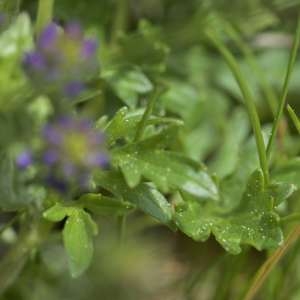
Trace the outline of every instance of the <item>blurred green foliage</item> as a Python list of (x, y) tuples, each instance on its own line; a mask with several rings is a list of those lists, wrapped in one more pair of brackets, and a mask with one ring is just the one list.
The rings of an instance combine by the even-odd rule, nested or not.
[[(19, 150), (29, 144), (38, 147), (41, 142), (36, 134), (55, 111), (50, 95), (41, 95), (31, 86), (22, 69), (21, 63), (24, 52), (32, 47), (35, 37), (34, 30), (38, 1), (28, 0), (0, 0), (1, 11), (8, 16), (0, 34), (0, 191), (2, 196), (0, 202), (0, 300), (81, 299), (205, 300), (242, 299), (257, 269), (274, 250), (284, 243), (285, 237), (299, 221), (300, 156), (300, 141), (297, 129), (300, 112), (300, 61), (297, 57), (289, 87), (288, 102), (292, 109), (282, 118), (269, 164), (271, 183), (267, 185), (261, 173), (256, 146), (241, 91), (224, 60), (207, 37), (207, 30), (213, 31), (233, 54), (252, 92), (263, 129), (264, 138), (267, 143), (278, 104), (300, 7), (300, 0), (102, 0), (63, 0), (55, 1), (53, 19), (62, 25), (71, 20), (79, 20), (91, 35), (96, 35), (100, 42), (101, 73), (88, 83), (89, 91), (72, 104), (72, 112), (93, 118), (96, 129), (105, 131), (112, 165), (110, 170), (97, 171), (94, 175), (94, 191), (67, 199), (46, 189), (39, 180), (39, 170), (33, 167), (23, 173), (16, 169), (14, 160)], [(296, 242), (267, 279), (256, 299), (299, 299), (300, 266), (298, 262), (300, 241)], [(149, 111), (149, 103), (154, 94), (158, 97)], [(67, 269), (78, 278), (72, 280)]]

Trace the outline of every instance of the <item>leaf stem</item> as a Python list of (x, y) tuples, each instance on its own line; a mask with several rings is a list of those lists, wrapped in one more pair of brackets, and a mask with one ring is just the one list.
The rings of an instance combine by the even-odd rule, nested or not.
[(277, 249), (263, 264), (255, 275), (250, 287), (247, 292), (245, 297), (242, 299), (246, 300), (250, 300), (254, 299), (255, 296), (265, 281), (268, 276), (279, 261), (287, 252), (293, 243), (299, 238), (300, 234), (300, 225), (297, 225), (288, 236), (284, 244)]
[(118, 216), (118, 223), (119, 237), (119, 241), (120, 245), (122, 245), (124, 241), (125, 237), (126, 230), (127, 216), (128, 215), (121, 215), (123, 216)]
[(154, 108), (156, 102), (159, 97), (164, 90), (165, 89), (159, 88), (155, 88), (155, 89), (150, 97), (149, 102), (148, 100), (147, 106), (140, 122), (138, 125), (137, 131), (135, 137), (135, 142), (138, 142), (142, 137), (144, 133), (147, 123), (147, 122), (151, 115)]
[(36, 26), (36, 33), (39, 34), (45, 27), (48, 24), (52, 21), (53, 10), (54, 4), (54, 0), (39, 0), (38, 5), (37, 15)]
[(275, 137), (277, 133), (281, 118), (283, 114), (284, 108), (286, 104), (286, 100), (288, 91), (288, 88), (292, 72), (295, 62), (300, 41), (300, 16), (298, 16), (297, 27), (294, 39), (292, 48), (290, 54), (288, 65), (281, 94), (280, 101), (276, 116), (274, 121), (270, 138), (267, 147), (267, 157), (269, 160)]
[(245, 104), (254, 133), (255, 136), (258, 153), (261, 168), (263, 172), (265, 184), (267, 185), (269, 182), (269, 176), (268, 163), (266, 153), (265, 146), (261, 129), (261, 126), (257, 111), (255, 106), (255, 102), (247, 83), (240, 69), (236, 60), (232, 54), (223, 43), (222, 41), (217, 38), (211, 33), (207, 33), (207, 35), (212, 42), (222, 55), (230, 69), (236, 80), (243, 95)]

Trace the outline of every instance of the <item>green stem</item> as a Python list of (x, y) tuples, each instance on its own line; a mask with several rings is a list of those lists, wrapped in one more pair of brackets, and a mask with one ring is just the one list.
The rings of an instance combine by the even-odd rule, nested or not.
[(299, 238), (300, 234), (300, 225), (299, 225), (294, 228), (294, 229), (289, 235), (286, 240), (284, 244), (275, 251), (265, 262), (259, 269), (254, 278), (244, 298), (244, 300), (250, 300), (254, 299), (255, 296), (273, 269), (278, 263), (281, 258), (285, 255), (293, 243)]
[(125, 215), (123, 215), (118, 217), (118, 223), (119, 235), (119, 239), (120, 245), (122, 245), (124, 241), (125, 237), (126, 230), (126, 226), (127, 216)]
[(243, 95), (245, 104), (254, 133), (259, 157), (260, 165), (264, 175), (265, 184), (267, 185), (269, 182), (269, 177), (268, 164), (265, 147), (260, 122), (256, 108), (254, 99), (252, 95), (245, 79), (234, 57), (224, 44), (212, 34), (208, 32), (208, 36), (222, 55), (234, 76), (236, 80)]
[(164, 90), (159, 88), (156, 88), (153, 92), (153, 93), (149, 100), (147, 104), (147, 106), (140, 122), (138, 126), (135, 138), (136, 143), (137, 142), (141, 139), (143, 135), (149, 119), (151, 115), (156, 102), (159, 97)]
[(54, 4), (54, 0), (39, 0), (38, 7), (36, 25), (36, 33), (39, 34), (52, 20), (53, 10)]
[(128, 23), (129, 5), (128, 0), (118, 0), (116, 6), (116, 11), (115, 18), (113, 26), (112, 31), (111, 41), (114, 43), (120, 34), (126, 31)]
[(226, 24), (225, 29), (226, 33), (230, 36), (244, 55), (247, 62), (254, 72), (259, 81), (261, 85), (262, 91), (267, 101), (274, 118), (276, 113), (277, 107), (277, 97), (274, 91), (268, 81), (263, 71), (257, 61), (254, 54), (251, 49), (242, 39), (234, 28), (234, 27), (229, 24)]
[(277, 133), (281, 118), (286, 104), (286, 100), (288, 91), (288, 88), (292, 72), (295, 62), (300, 41), (300, 17), (298, 17), (297, 27), (295, 36), (292, 48), (290, 55), (287, 69), (285, 77), (282, 91), (280, 99), (279, 107), (274, 121), (270, 138), (268, 143), (267, 150), (267, 157), (270, 158), (271, 151), (273, 146), (275, 137)]

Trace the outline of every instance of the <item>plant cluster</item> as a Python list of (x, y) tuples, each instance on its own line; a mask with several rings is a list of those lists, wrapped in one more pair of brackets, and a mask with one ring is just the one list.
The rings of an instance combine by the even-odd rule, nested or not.
[[(300, 121), (296, 112), (299, 107), (299, 63), (297, 56), (300, 39), (300, 20), (293, 12), (300, 9), (298, 1), (232, 1), (232, 11), (224, 1), (109, 1), (85, 1), (53, 0), (25, 1), (0, 1), (0, 244), (0, 299), (27, 299), (26, 277), (41, 279), (33, 270), (43, 270), (42, 278), (58, 278), (63, 271), (53, 262), (66, 255), (68, 268), (72, 277), (82, 277), (94, 261), (94, 243), (108, 243), (114, 235), (120, 240), (113, 245), (122, 252), (131, 250), (126, 248), (127, 232), (141, 226), (143, 230), (166, 227), (171, 235), (184, 235), (196, 242), (204, 242), (221, 252), (214, 260), (220, 270), (228, 269), (215, 290), (205, 286), (209, 295), (198, 298), (192, 293), (201, 276), (193, 270), (185, 273), (185, 299), (237, 299), (243, 295), (249, 300), (253, 298), (273, 268), (299, 236), (299, 227), (290, 227), (300, 220), (299, 206), (300, 170)], [(291, 299), (299, 299), (300, 288), (291, 288), (281, 279), (297, 258), (295, 254), (272, 278), (261, 299), (283, 299), (276, 285), (289, 290)], [(252, 269), (239, 288), (234, 288), (246, 257), (253, 255), (253, 248), (269, 258), (251, 283)], [(125, 295), (110, 294), (106, 299), (127, 299)], [(279, 28), (291, 33), (277, 34), (267, 30)], [(48, 253), (62, 245), (56, 259)], [(236, 271), (229, 271), (231, 262), (236, 262)], [(128, 299), (148, 299), (129, 294)], [(49, 294), (47, 299), (63, 297)]]

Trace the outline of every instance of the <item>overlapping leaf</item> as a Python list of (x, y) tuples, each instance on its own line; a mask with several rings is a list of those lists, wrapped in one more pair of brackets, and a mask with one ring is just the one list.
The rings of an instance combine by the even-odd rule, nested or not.
[(216, 185), (204, 168), (194, 161), (189, 159), (182, 155), (175, 152), (165, 150), (167, 144), (172, 141), (173, 136), (171, 130), (166, 130), (161, 133), (137, 143), (131, 144), (118, 149), (113, 152), (113, 161), (114, 165), (120, 168), (129, 187), (135, 187), (140, 183), (143, 178), (153, 182), (158, 188), (164, 192), (181, 190), (195, 196), (200, 199), (207, 198), (214, 199), (218, 199), (218, 193)]

